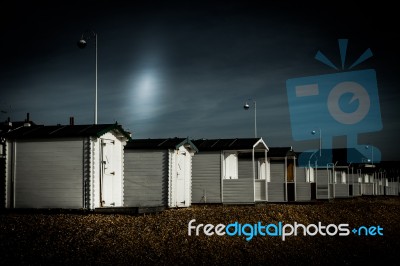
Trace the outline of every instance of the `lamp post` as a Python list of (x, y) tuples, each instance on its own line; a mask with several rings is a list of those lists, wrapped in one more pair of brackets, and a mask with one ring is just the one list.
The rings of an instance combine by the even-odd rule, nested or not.
[(367, 145), (366, 144), (365, 149), (367, 149), (371, 148), (371, 165), (373, 165), (373, 146), (369, 146)]
[[(320, 127), (319, 129), (319, 155), (321, 158), (322, 143), (322, 135)], [(316, 134), (316, 131), (314, 130), (310, 133), (314, 135)]]
[[(315, 154), (317, 151), (314, 151), (311, 155), (308, 160), (309, 173), (308, 174), (308, 180), (310, 183), (311, 171), (311, 162), (310, 164), (311, 159)], [(315, 161), (315, 168), (317, 168), (317, 158)], [(315, 181), (315, 178), (314, 179)]]
[(255, 138), (257, 138), (257, 122), (256, 113), (257, 115), (256, 110), (256, 100), (252, 99), (248, 99), (248, 101), (246, 101), (243, 107), (246, 111), (247, 110), (251, 107), (250, 106), (248, 102), (251, 101), (253, 101), (254, 109), (254, 124)]
[(95, 53), (96, 57), (95, 62), (95, 80), (96, 78), (95, 87), (95, 103), (94, 120), (94, 124), (97, 124), (97, 100), (98, 96), (97, 89), (98, 82), (97, 71), (97, 34), (93, 31), (87, 31), (83, 33), (80, 39), (77, 44), (79, 48), (83, 49), (84, 48), (87, 46), (87, 42), (91, 39), (94, 38), (95, 42)]

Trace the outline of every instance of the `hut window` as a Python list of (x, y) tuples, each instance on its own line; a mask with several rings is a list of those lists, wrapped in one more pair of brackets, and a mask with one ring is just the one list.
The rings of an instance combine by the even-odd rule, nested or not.
[(238, 158), (236, 153), (232, 153), (226, 152), (224, 154), (224, 179), (238, 179)]
[(266, 178), (266, 166), (265, 159), (260, 159), (258, 162), (258, 179), (260, 179), (265, 180)]
[(369, 183), (369, 177), (366, 173), (364, 176), (364, 183)]
[(336, 184), (346, 183), (346, 175), (344, 171), (335, 171), (334, 182)]
[(341, 173), (341, 183), (344, 184), (346, 183), (346, 173), (347, 172), (343, 171)]
[(309, 168), (305, 168), (306, 172), (306, 177), (308, 182), (313, 182), (311, 183), (315, 182), (314, 175), (314, 169), (311, 167), (307, 167)]
[(264, 158), (262, 158), (258, 160), (258, 166), (256, 174), (258, 179), (265, 180), (267, 180), (267, 182), (270, 182), (270, 163), (267, 159), (267, 164)]

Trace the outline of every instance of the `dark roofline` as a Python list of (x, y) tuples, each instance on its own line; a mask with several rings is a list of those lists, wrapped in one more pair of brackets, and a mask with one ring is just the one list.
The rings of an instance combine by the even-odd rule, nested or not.
[(116, 123), (114, 124), (102, 124), (80, 125), (56, 125), (54, 126), (34, 125), (26, 127), (22, 127), (16, 128), (4, 133), (0, 134), (4, 138), (13, 140), (16, 139), (37, 139), (60, 138), (75, 138), (92, 136), (99, 137), (110, 131), (115, 130), (119, 131), (127, 140), (131, 140), (130, 133), (124, 130), (121, 125)]
[(262, 138), (229, 138), (225, 139), (196, 139), (192, 141), (197, 148), (201, 151), (213, 151), (234, 150), (252, 150), (254, 145), (261, 140), (265, 145), (267, 150), (269, 149)]
[(193, 142), (188, 139), (190, 138), (179, 138), (175, 137), (177, 138), (173, 138), (143, 139), (133, 139), (128, 142), (125, 148), (127, 150), (133, 149), (138, 150), (156, 150), (175, 149), (179, 149), (179, 147), (186, 145), (184, 144), (189, 144), (191, 148), (192, 149), (198, 153), (198, 149)]
[(294, 151), (292, 146), (287, 146), (289, 147), (269, 147), (268, 156), (269, 157), (283, 157), (292, 156), (297, 157), (297, 155)]

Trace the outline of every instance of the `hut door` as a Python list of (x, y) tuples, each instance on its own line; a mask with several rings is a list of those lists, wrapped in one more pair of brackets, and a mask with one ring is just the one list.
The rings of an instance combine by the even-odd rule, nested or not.
[(177, 158), (177, 166), (176, 195), (176, 206), (179, 207), (184, 207), (186, 202), (185, 201), (185, 189), (186, 169), (186, 152), (179, 151)]
[(288, 159), (287, 162), (287, 182), (294, 182), (294, 160), (290, 159)]
[(102, 168), (101, 179), (101, 206), (115, 206), (115, 203), (113, 199), (114, 182), (115, 174), (115, 166), (113, 160), (113, 155), (115, 143), (113, 140), (102, 139), (101, 141), (102, 155), (102, 159), (101, 164)]
[(294, 174), (294, 160), (292, 159), (288, 159), (287, 162), (287, 185), (286, 183), (287, 191), (287, 201), (295, 201), (295, 193)]

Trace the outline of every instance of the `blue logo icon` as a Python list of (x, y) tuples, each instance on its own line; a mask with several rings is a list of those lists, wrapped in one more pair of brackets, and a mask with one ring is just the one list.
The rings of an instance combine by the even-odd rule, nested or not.
[[(334, 136), (347, 136), (347, 161), (355, 163), (370, 162), (380, 162), (381, 156), (379, 149), (370, 145), (360, 145), (357, 141), (358, 134), (382, 130), (382, 124), (378, 91), (375, 69), (365, 69), (367, 70), (347, 71), (331, 74), (296, 78), (287, 80), (286, 84), (293, 139), (297, 141), (311, 140), (319, 137), (322, 151), (318, 155), (315, 150), (305, 151), (299, 158), (299, 164), (304, 166), (310, 164), (310, 155), (320, 165), (326, 165), (332, 162), (332, 141)], [(339, 39), (339, 45), (343, 71), (345, 68), (345, 61), (347, 46), (347, 39)], [(314, 58), (335, 69), (340, 70), (319, 50)], [(348, 68), (351, 69), (372, 56), (372, 50), (368, 49)], [(314, 134), (318, 130), (320, 134)]]

